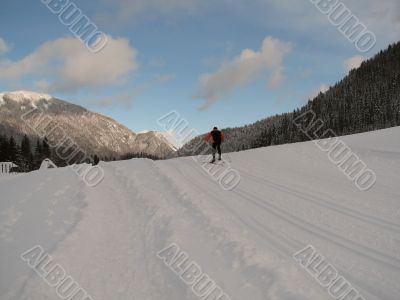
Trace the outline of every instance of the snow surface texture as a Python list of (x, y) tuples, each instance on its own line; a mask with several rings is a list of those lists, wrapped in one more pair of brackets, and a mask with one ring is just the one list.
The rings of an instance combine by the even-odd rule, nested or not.
[(293, 254), (310, 244), (316, 248), (361, 294), (367, 300), (398, 300), (400, 293), (400, 127), (342, 138), (377, 174), (377, 184), (367, 192), (360, 192), (312, 142), (272, 147), (231, 154), (232, 166), (240, 172), (242, 179), (237, 188), (230, 192), (225, 191), (190, 157), (157, 162), (139, 159), (101, 164), (105, 172), (105, 180), (95, 188), (87, 188), (69, 168), (40, 171), (21, 176), (0, 177), (0, 299), (58, 299), (54, 288), (50, 287), (21, 260), (20, 254), (36, 245), (41, 245), (95, 300), (122, 299), (199, 299), (157, 256), (158, 251), (175, 242), (233, 299), (280, 299), (285, 300), (332, 299), (327, 292), (292, 258)]
[(52, 96), (46, 94), (33, 92), (29, 91), (15, 91), (13, 92), (1, 93), (0, 96), (0, 102), (1, 100), (3, 104), (4, 102), (4, 97), (6, 97), (16, 102), (23, 102), (28, 101), (32, 103), (33, 104), (40, 101), (40, 100), (44, 100), (48, 101), (52, 99)]

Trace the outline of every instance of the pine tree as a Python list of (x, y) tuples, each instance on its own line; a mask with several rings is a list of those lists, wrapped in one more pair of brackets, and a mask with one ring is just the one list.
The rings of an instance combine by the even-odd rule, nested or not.
[(38, 169), (40, 166), (43, 160), (44, 159), (42, 142), (41, 142), (39, 138), (36, 143), (35, 149), (34, 152), (33, 167), (34, 169)]
[(93, 164), (94, 166), (99, 164), (100, 160), (98, 156), (96, 155), (94, 155), (93, 160)]
[(14, 138), (14, 137), (11, 136), (8, 142), (8, 161), (12, 162), (16, 164), (20, 163), (20, 158), (21, 158), (20, 154), (20, 150)]
[(8, 142), (5, 136), (1, 135), (0, 136), (0, 162), (5, 162), (7, 159), (8, 146)]
[(49, 146), (47, 138), (45, 137), (42, 144), (43, 156), (46, 158), (50, 158), (51, 154), (50, 146)]
[(26, 172), (31, 171), (33, 167), (33, 155), (32, 155), (30, 139), (25, 134), (21, 142), (21, 157), (22, 155), (21, 162), (21, 166), (20, 164), (21, 169), (25, 171)]

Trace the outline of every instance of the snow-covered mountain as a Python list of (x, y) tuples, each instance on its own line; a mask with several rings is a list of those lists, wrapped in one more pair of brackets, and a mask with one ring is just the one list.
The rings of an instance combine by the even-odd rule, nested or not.
[(172, 132), (168, 131), (164, 132), (160, 132), (154, 131), (145, 130), (138, 133), (139, 134), (148, 134), (152, 133), (169, 145), (175, 151), (177, 151), (182, 145), (177, 140)]
[[(214, 166), (209, 174), (196, 159), (190, 157), (158, 161), (135, 159), (121, 162), (99, 163), (105, 174), (104, 179), (97, 187), (87, 187), (77, 175), (68, 168), (38, 171), (20, 175), (0, 176), (0, 300), (81, 299), (85, 297), (60, 297), (59, 290), (65, 295), (76, 293), (81, 288), (91, 296), (84, 299), (195, 300), (199, 299), (240, 300), (328, 300), (337, 299), (398, 300), (400, 293), (400, 187), (400, 127), (341, 138), (377, 174), (376, 184), (368, 191), (361, 192), (314, 142), (268, 147), (224, 155), (225, 166)], [(214, 178), (230, 165), (239, 172), (242, 181), (231, 191), (223, 190)], [(303, 256), (308, 268), (304, 268), (291, 256), (311, 244), (317, 251)], [(197, 297), (193, 291), (196, 286), (206, 295), (218, 285), (228, 297)], [(54, 266), (60, 266), (66, 272), (49, 286), (49, 273)], [(175, 243), (184, 253), (171, 248), (163, 262), (156, 254)], [(37, 245), (42, 246), (44, 253), (28, 252), (25, 263), (20, 255)], [(182, 272), (194, 264), (200, 267), (194, 272)], [(329, 292), (327, 287), (337, 277), (338, 281)], [(47, 252), (52, 258), (40, 263)], [(28, 262), (35, 266), (36, 273), (29, 267)], [(64, 285), (64, 278), (73, 278)]]
[[(32, 137), (37, 137), (37, 132), (32, 128), (41, 113), (51, 121), (52, 126), (63, 132), (81, 148), (89, 153), (105, 156), (121, 155), (128, 153), (144, 153), (164, 157), (169, 156), (172, 152), (176, 150), (168, 141), (159, 134), (154, 132), (149, 132), (137, 134), (110, 118), (90, 111), (84, 108), (53, 97), (49, 95), (25, 91), (15, 91), (17, 92), (0, 93), (0, 134), (19, 136), (26, 134)], [(49, 139), (58, 134), (49, 134)]]

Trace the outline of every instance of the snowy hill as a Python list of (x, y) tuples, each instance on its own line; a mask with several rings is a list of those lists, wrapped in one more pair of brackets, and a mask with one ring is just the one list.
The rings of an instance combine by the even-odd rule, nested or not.
[[(109, 156), (117, 156), (129, 153), (143, 153), (163, 157), (170, 155), (175, 149), (164, 139), (153, 133), (136, 134), (124, 126), (112, 119), (102, 115), (88, 111), (84, 108), (53, 97), (49, 95), (26, 91), (15, 91), (17, 92), (0, 93), (0, 134), (19, 136), (26, 134), (32, 137), (36, 137), (42, 130), (36, 130), (35, 126), (31, 126), (37, 123), (37, 120), (51, 120), (49, 132), (47, 135), (50, 140), (53, 138), (55, 144), (61, 142), (56, 139), (64, 136), (64, 134), (69, 137), (82, 149), (91, 154), (97, 154), (102, 157)], [(55, 129), (52, 135), (50, 129)]]
[(4, 96), (7, 99), (17, 102), (27, 102), (31, 104), (32, 105), (43, 100), (47, 102), (51, 100), (53, 97), (49, 95), (46, 94), (27, 91), (13, 91), (15, 92), (1, 93), (0, 94), (0, 98), (1, 104), (5, 104)]
[[(199, 299), (192, 290), (187, 277), (177, 275), (190, 262), (195, 262), (201, 269), (226, 295), (219, 300), (235, 299), (314, 300), (332, 299), (327, 290), (315, 279), (291, 256), (311, 244), (324, 258), (325, 266), (329, 263), (347, 282), (346, 291), (357, 290), (345, 298), (373, 300), (398, 300), (400, 293), (400, 154), (400, 127), (351, 136), (342, 139), (377, 175), (376, 184), (367, 191), (360, 191), (328, 158), (313, 142), (277, 146), (235, 153), (225, 157), (225, 165), (237, 170), (241, 177), (239, 185), (231, 191), (224, 190), (202, 167), (195, 159), (189, 157), (156, 162), (142, 159), (100, 164), (105, 173), (104, 181), (94, 188), (89, 188), (68, 168), (34, 172), (26, 175), (0, 178), (0, 299), (58, 299), (55, 287), (49, 286), (41, 277), (57, 263), (83, 289), (95, 300), (122, 299), (170, 300), (187, 299)], [(37, 274), (20, 258), (20, 254), (39, 244), (50, 255), (52, 264), (43, 263), (35, 268), (43, 270)], [(176, 245), (190, 258), (179, 261), (179, 256), (168, 259), (168, 253), (159, 251), (172, 244)], [(24, 258), (32, 263), (34, 255), (27, 253)], [(324, 265), (313, 263), (316, 271)]]

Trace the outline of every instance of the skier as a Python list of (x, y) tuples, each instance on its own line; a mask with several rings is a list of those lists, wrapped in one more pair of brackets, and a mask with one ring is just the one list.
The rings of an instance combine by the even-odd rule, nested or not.
[(215, 161), (215, 155), (218, 150), (219, 158), (217, 159), (221, 160), (221, 143), (224, 142), (225, 137), (223, 132), (222, 132), (216, 127), (214, 127), (212, 131), (206, 136), (205, 141), (208, 142), (211, 138), (212, 140), (212, 152), (213, 158), (211, 162), (212, 163), (216, 162)]

